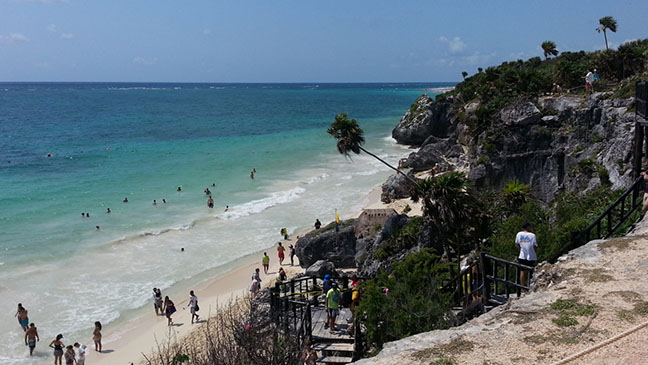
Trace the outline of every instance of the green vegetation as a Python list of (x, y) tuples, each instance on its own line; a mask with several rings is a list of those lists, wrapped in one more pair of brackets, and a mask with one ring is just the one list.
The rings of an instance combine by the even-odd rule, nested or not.
[(416, 246), (419, 235), (423, 217), (412, 217), (408, 223), (408, 224), (392, 233), (390, 237), (384, 240), (376, 251), (375, 254), (379, 259), (384, 260), (393, 255)]
[[(439, 255), (433, 249), (424, 249), (417, 253), (408, 255), (403, 261), (395, 263), (390, 274), (383, 272), (378, 278), (367, 281), (363, 286), (363, 299), (356, 309), (366, 328), (366, 337), (367, 343), (375, 348), (381, 348), (385, 342), (395, 340), (418, 333), (441, 328), (447, 328), (453, 324), (451, 313), (451, 297), (439, 290), (442, 278), (449, 278), (449, 264), (441, 262)], [(387, 296), (384, 291), (385, 287), (390, 290)]]
[[(495, 134), (496, 128), (495, 112), (515, 101), (551, 92), (554, 83), (560, 85), (564, 91), (584, 92), (583, 78), (588, 70), (598, 69), (602, 82), (596, 85), (596, 91), (612, 90), (622, 80), (636, 76), (646, 78), (646, 61), (648, 57), (648, 39), (626, 42), (615, 50), (591, 52), (563, 52), (557, 57), (543, 61), (540, 57), (503, 63), (498, 66), (488, 68), (468, 77), (439, 100), (450, 95), (455, 96), (459, 107), (477, 100), (480, 104), (475, 113), (475, 119), (464, 120), (468, 125), (472, 135), (476, 136), (485, 131)], [(621, 85), (615, 96), (631, 96), (634, 92), (634, 82), (628, 82)], [(602, 31), (617, 29), (609, 24)]]
[(595, 306), (591, 304), (582, 304), (572, 299), (559, 299), (550, 306), (551, 309), (560, 313), (557, 318), (552, 319), (553, 323), (560, 327), (566, 327), (578, 325), (578, 320), (573, 317), (576, 316), (592, 316), (595, 312)]
[(607, 35), (606, 31), (609, 30), (612, 32), (616, 32), (617, 28), (617, 22), (613, 17), (609, 16), (605, 16), (605, 17), (599, 19), (599, 23), (601, 26), (595, 29), (600, 33), (601, 31), (603, 32), (606, 46), (606, 50), (609, 50), (608, 44)]
[(557, 49), (556, 44), (552, 41), (546, 41), (541, 44), (541, 48), (543, 49), (545, 59), (548, 59), (550, 55), (551, 56), (557, 56), (559, 52)]
[(552, 319), (553, 323), (560, 327), (565, 327), (574, 326), (578, 324), (577, 320), (571, 316), (567, 314), (560, 314), (559, 317)]

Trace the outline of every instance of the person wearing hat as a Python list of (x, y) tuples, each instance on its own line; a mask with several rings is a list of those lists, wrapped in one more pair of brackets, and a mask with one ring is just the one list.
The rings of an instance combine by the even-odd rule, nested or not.
[(327, 292), (326, 297), (326, 307), (328, 316), (329, 326), (329, 332), (334, 334), (335, 328), (335, 324), (336, 318), (339, 313), (339, 306), (341, 295), (336, 282), (331, 282), (331, 289)]
[[(531, 267), (535, 267), (537, 256), (535, 251), (535, 247), (538, 247), (535, 234), (531, 232), (532, 224), (526, 221), (522, 226), (523, 230), (517, 233), (515, 241), (515, 245), (521, 250), (518, 259), (518, 263)], [(527, 285), (527, 270), (521, 270), (521, 285)]]
[[(327, 274), (324, 276), (322, 288), (322, 295), (326, 296), (328, 292), (331, 288), (331, 283), (330, 276), (331, 275)], [(329, 324), (329, 320), (328, 311), (327, 312), (327, 321), (325, 322), (324, 329), (328, 328)]]

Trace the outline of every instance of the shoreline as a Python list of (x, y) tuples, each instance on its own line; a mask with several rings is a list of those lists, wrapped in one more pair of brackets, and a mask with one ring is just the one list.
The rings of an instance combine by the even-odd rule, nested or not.
[[(153, 313), (152, 302), (117, 320), (114, 326), (108, 324), (103, 337), (104, 353), (89, 352), (87, 359), (93, 363), (101, 365), (139, 363), (144, 360), (143, 353), (147, 356), (157, 351), (157, 344), (165, 344), (169, 339), (178, 340), (191, 334), (200, 324), (191, 325), (191, 315), (188, 309), (188, 290), (194, 290), (199, 299), (201, 320), (215, 314), (219, 307), (230, 304), (234, 300), (248, 294), (252, 274), (257, 267), (262, 268), (261, 259), (263, 252), (267, 252), (270, 259), (270, 266), (267, 276), (261, 270), (262, 287), (268, 287), (274, 284), (279, 265), (275, 244), (273, 246), (242, 257), (191, 279), (197, 284), (191, 286), (187, 279), (178, 283), (164, 292), (162, 296), (169, 295), (176, 305), (177, 311), (173, 316), (174, 326), (168, 327), (165, 316), (157, 316)], [(385, 204), (380, 201), (381, 186), (377, 185), (355, 203), (346, 214), (341, 214), (342, 220), (356, 218), (366, 209), (393, 207), (400, 213), (405, 205), (409, 204), (412, 209), (409, 215), (420, 214), (420, 207), (407, 199)], [(290, 258), (287, 254), (283, 267), (289, 277), (306, 270), (299, 266), (297, 257), (295, 257), (295, 266), (289, 266)], [(299, 233), (293, 233), (291, 239), (282, 242), (286, 248), (291, 244), (295, 245), (298, 238), (314, 229), (311, 227), (298, 230)], [(92, 348), (89, 341), (86, 345)]]

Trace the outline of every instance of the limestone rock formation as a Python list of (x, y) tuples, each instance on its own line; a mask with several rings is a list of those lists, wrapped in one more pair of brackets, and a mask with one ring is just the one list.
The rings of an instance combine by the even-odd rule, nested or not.
[(434, 103), (429, 96), (424, 94), (418, 98), (407, 113), (402, 117), (400, 123), (392, 132), (392, 137), (402, 144), (419, 145), (423, 143), (428, 136), (433, 135), (437, 137), (443, 138), (448, 136), (451, 130), (451, 124), (448, 116), (452, 114), (453, 107), (451, 103)]
[(295, 246), (295, 250), (300, 263), (301, 267), (305, 268), (312, 265), (319, 260), (331, 261), (337, 268), (350, 268), (355, 267), (356, 243), (354, 220), (348, 220), (343, 223), (338, 232), (335, 231), (335, 223), (332, 223), (318, 230), (310, 232), (298, 240)]

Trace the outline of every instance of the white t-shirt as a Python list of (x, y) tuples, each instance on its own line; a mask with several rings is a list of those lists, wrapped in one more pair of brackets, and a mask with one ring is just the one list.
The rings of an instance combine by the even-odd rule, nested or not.
[(82, 344), (81, 343), (79, 348), (76, 348), (77, 356), (76, 355), (77, 360), (85, 360), (85, 356), (87, 348), (87, 346)]
[(194, 296), (190, 296), (189, 301), (190, 307), (193, 308), (196, 306), (198, 300), (197, 296), (193, 295)]
[(594, 80), (594, 76), (592, 72), (588, 72), (586, 75), (585, 80), (590, 83)]
[(259, 291), (259, 281), (258, 281), (255, 279), (253, 279), (252, 284), (250, 290), (250, 291), (254, 293)]
[(523, 231), (519, 231), (516, 236), (515, 243), (520, 246), (520, 251), (519, 258), (526, 260), (533, 261), (537, 260), (536, 252), (534, 248), (538, 246), (536, 241), (536, 237), (534, 233)]

